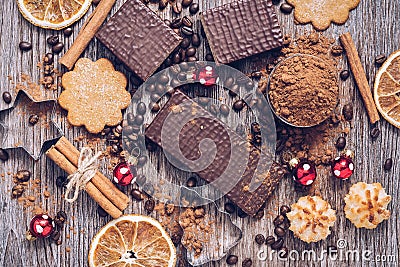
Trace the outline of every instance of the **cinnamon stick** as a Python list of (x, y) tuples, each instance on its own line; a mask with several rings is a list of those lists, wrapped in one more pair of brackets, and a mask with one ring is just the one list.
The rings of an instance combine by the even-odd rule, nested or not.
[[(114, 218), (118, 218), (122, 215), (122, 211), (109, 201), (109, 199), (101, 192), (89, 181), (86, 185), (85, 191), (110, 215)], [(69, 174), (76, 173), (77, 169), (66, 157), (53, 146), (46, 152), (46, 156), (53, 160), (57, 165)]]
[[(129, 197), (119, 190), (115, 186), (110, 180), (101, 173), (98, 170), (96, 174), (91, 181), (115, 206), (117, 206), (120, 210), (124, 210), (128, 205), (129, 201)], [(61, 137), (54, 146), (59, 151), (75, 166), (77, 167), (80, 153), (76, 147), (65, 137)]]
[(65, 66), (70, 70), (71, 70), (75, 63), (91, 41), (111, 10), (117, 0), (102, 0), (98, 5), (95, 10), (86, 21), (73, 44), (70, 48), (59, 61), (59, 63)]
[(365, 71), (363, 67), (359, 56), (353, 40), (350, 33), (345, 33), (340, 36), (340, 40), (346, 52), (350, 66), (360, 93), (363, 99), (364, 103), (366, 109), (371, 123), (373, 124), (380, 120), (379, 114), (375, 105), (369, 84), (366, 75)]

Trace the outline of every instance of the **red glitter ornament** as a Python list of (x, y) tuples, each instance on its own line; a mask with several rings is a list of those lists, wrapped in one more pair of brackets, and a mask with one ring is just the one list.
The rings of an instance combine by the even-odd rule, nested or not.
[(127, 163), (123, 162), (121, 162), (114, 168), (113, 172), (114, 182), (122, 186), (126, 186), (135, 182), (136, 178), (136, 172), (135, 170), (132, 174), (130, 167)]
[(36, 238), (46, 238), (50, 236), (53, 231), (55, 227), (54, 220), (46, 214), (41, 214), (33, 217), (30, 223), (30, 226), (29, 233)]
[(294, 157), (289, 163), (292, 168), (292, 172), (294, 180), (301, 185), (308, 186), (312, 184), (316, 178), (317, 175), (315, 165), (311, 162), (307, 160), (304, 159), (300, 161), (299, 159), (295, 158)]
[(209, 66), (211, 65), (206, 65), (206, 66), (198, 68), (192, 77), (193, 79), (201, 84), (206, 86), (210, 86), (218, 83), (219, 81), (219, 77), (216, 72), (214, 68), (215, 67)]
[(354, 164), (352, 159), (353, 155), (353, 151), (347, 150), (344, 154), (339, 157), (335, 158), (332, 162), (331, 168), (333, 176), (339, 179), (345, 180), (351, 177), (354, 171)]

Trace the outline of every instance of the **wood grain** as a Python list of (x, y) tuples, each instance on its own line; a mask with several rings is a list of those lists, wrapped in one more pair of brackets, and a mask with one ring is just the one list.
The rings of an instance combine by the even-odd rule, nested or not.
[[(254, 242), (255, 235), (259, 233), (268, 235), (273, 233), (272, 214), (260, 220), (249, 218), (241, 219), (234, 216), (232, 221), (243, 229), (243, 239), (230, 252), (239, 256), (240, 261), (246, 258), (252, 258), (254, 266), (398, 266), (400, 258), (399, 234), (400, 222), (399, 217), (400, 131), (382, 119), (377, 123), (383, 132), (374, 142), (369, 135), (371, 127), (360, 95), (357, 91), (352, 78), (340, 84), (340, 106), (352, 101), (355, 106), (355, 113), (348, 139), (349, 147), (354, 149), (355, 153), (356, 172), (350, 181), (343, 182), (332, 180), (326, 169), (319, 170), (319, 190), (323, 198), (328, 200), (337, 212), (338, 219), (331, 234), (326, 241), (308, 245), (295, 238), (290, 233), (286, 238), (286, 247), (300, 251), (313, 249), (319, 253), (329, 245), (334, 245), (338, 239), (344, 239), (348, 242), (347, 249), (362, 251), (370, 250), (373, 257), (380, 255), (394, 255), (396, 262), (386, 263), (374, 261), (349, 260), (295, 261), (281, 262), (276, 259), (276, 253), (272, 260), (263, 261), (257, 260), (257, 254), (260, 249)], [(62, 234), (63, 244), (58, 246), (47, 240), (39, 240), (33, 243), (26, 241), (24, 235), (31, 216), (30, 212), (24, 211), (21, 205), (11, 198), (10, 191), (13, 185), (10, 175), (6, 175), (1, 184), (0, 193), (0, 266), (87, 266), (87, 254), (92, 237), (111, 218), (100, 218), (97, 213), (97, 204), (83, 191), (74, 206), (62, 201), (63, 190), (56, 187), (55, 182), (56, 176), (65, 174), (44, 156), (36, 163), (21, 149), (10, 150), (10, 160), (0, 164), (0, 173), (15, 172), (20, 169), (28, 169), (32, 171), (33, 177), (41, 179), (40, 185), (43, 191), (46, 185), (53, 196), (48, 199), (40, 196), (43, 208), (53, 215), (59, 210), (64, 210), (70, 217)], [(19, 13), (15, 0), (0, 1), (0, 18), (0, 92), (14, 90), (7, 76), (18, 82), (21, 72), (31, 75), (35, 81), (40, 79), (35, 65), (50, 48), (46, 43), (46, 38), (56, 33), (69, 48), (85, 20), (95, 8), (91, 7), (87, 15), (73, 26), (74, 34), (66, 39), (61, 32), (41, 29), (29, 24)], [(349, 21), (341, 26), (333, 25), (323, 34), (337, 39), (341, 33), (350, 32), (355, 42), (370, 85), (372, 85), (377, 68), (374, 63), (375, 55), (388, 54), (400, 48), (400, 2), (389, 0), (362, 0), (359, 6), (351, 12)], [(344, 216), (343, 208), (344, 204), (343, 199), (352, 183), (359, 181), (372, 182), (380, 181), (393, 200), (389, 205), (392, 215), (389, 221), (383, 223), (375, 230), (356, 229)], [(294, 191), (292, 182), (286, 179), (280, 185), (273, 198), (266, 206), (266, 215), (269, 211), (276, 215), (278, 205), (294, 203), (302, 194)], [(293, 15), (284, 15), (277, 9), (278, 16), (285, 34), (296, 35), (312, 29), (310, 25), (294, 25)], [(94, 39), (82, 55), (94, 59), (105, 57), (114, 60), (114, 56)], [(87, 134), (84, 129), (70, 127), (66, 121), (65, 114), (61, 113), (61, 125), (69, 140)], [(232, 65), (245, 73), (258, 67), (250, 58)], [(233, 0), (198, 0), (201, 11)], [(144, 213), (143, 202), (132, 201), (126, 212)], [(19, 41), (32, 41), (34, 48), (31, 52), (21, 52), (18, 48)], [(383, 161), (390, 157), (394, 159), (393, 169), (389, 172), (383, 171)], [(45, 128), (34, 132), (26, 141), (37, 142)], [(204, 265), (208, 267), (226, 266), (225, 259)], [(169, 8), (160, 14), (164, 18), (175, 17)], [(130, 78), (131, 73), (120, 64), (116, 67)], [(125, 1), (118, 0), (111, 13), (115, 12)], [(208, 49), (204, 44), (200, 49), (200, 59)], [(345, 58), (339, 67), (349, 69)], [(10, 107), (0, 100), (0, 110)], [(268, 62), (268, 55), (261, 60), (264, 65)], [(224, 101), (231, 105), (231, 99), (223, 97)], [(77, 147), (81, 147), (83, 142), (73, 142)], [(108, 172), (105, 161), (103, 172)], [(227, 200), (223, 199), (218, 202), (219, 206)], [(173, 170), (166, 170), (170, 175)], [(238, 116), (237, 120), (245, 120)], [(27, 193), (33, 192), (31, 187)]]

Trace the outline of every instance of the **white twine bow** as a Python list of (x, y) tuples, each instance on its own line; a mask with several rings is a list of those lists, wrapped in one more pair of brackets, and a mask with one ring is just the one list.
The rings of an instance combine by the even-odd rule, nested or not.
[[(65, 194), (65, 200), (71, 203), (75, 201), (78, 197), (80, 190), (84, 189), (86, 185), (95, 175), (97, 171), (96, 161), (103, 152), (98, 152), (93, 156), (93, 152), (90, 148), (84, 147), (81, 150), (78, 162), (78, 168), (76, 172), (68, 176), (68, 180), (69, 180)], [(74, 190), (73, 198), (69, 198), (70, 192)]]

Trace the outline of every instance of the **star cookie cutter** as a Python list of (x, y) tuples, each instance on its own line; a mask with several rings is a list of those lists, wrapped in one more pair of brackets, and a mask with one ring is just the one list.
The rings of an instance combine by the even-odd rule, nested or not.
[[(221, 209), (213, 200), (207, 199), (199, 195), (196, 191), (185, 186), (181, 186), (181, 198), (179, 223), (183, 229), (182, 243), (186, 250), (186, 257), (191, 266), (200, 266), (213, 261), (218, 261), (225, 257), (231, 249), (237, 245), (242, 238), (243, 233), (240, 227), (233, 223), (231, 215)], [(199, 235), (193, 233), (193, 228), (190, 228), (189, 231), (185, 231), (185, 225), (187, 228), (187, 222), (182, 215), (185, 211), (188, 204), (187, 201), (192, 202), (194, 207), (196, 207), (198, 203), (209, 203), (200, 207), (205, 210), (206, 217), (204, 217), (204, 222), (203, 226), (197, 224), (195, 230), (199, 231)], [(196, 253), (192, 247), (184, 242), (185, 238), (189, 237), (192, 235), (196, 235), (197, 239), (201, 240), (202, 248), (200, 253)], [(210, 227), (210, 231), (203, 235), (201, 234), (206, 231), (201, 229), (201, 227), (205, 228)]]
[[(39, 159), (50, 143), (63, 136), (63, 132), (59, 124), (56, 120), (56, 116), (57, 108), (56, 99), (50, 99), (36, 100), (24, 90), (19, 90), (14, 102), (10, 108), (4, 110), (0, 110), (0, 147), (3, 149), (23, 148), (36, 162)], [(38, 121), (35, 125), (29, 122), (29, 117), (32, 115), (38, 115)], [(40, 131), (34, 131), (34, 128), (37, 128), (40, 127)]]

